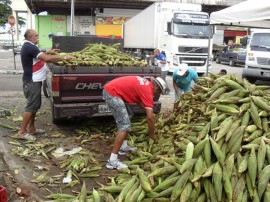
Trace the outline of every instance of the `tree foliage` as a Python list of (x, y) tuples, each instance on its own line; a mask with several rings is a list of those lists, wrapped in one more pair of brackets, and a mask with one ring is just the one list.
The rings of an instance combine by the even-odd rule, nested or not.
[[(0, 26), (4, 27), (5, 29), (7, 22), (8, 24), (8, 18), (11, 14), (12, 16), (11, 0), (0, 0)], [(25, 21), (26, 19), (23, 18), (19, 16), (17, 20), (19, 27), (20, 28), (21, 26), (26, 24)]]
[(11, 5), (11, 0), (0, 0), (0, 26), (5, 27), (7, 22), (8, 22), (8, 18), (11, 14), (12, 16), (12, 9), (10, 5)]

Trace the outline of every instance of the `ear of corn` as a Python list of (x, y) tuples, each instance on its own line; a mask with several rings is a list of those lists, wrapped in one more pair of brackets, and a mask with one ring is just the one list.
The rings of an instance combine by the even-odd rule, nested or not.
[(214, 153), (218, 160), (221, 164), (222, 165), (224, 164), (224, 160), (225, 156), (224, 155), (220, 149), (220, 148), (216, 142), (210, 137), (211, 145)]
[(226, 168), (223, 168), (222, 177), (222, 179), (224, 183), (224, 189), (226, 194), (229, 201), (232, 201), (232, 197), (233, 193), (232, 187), (230, 179), (226, 170)]
[(255, 149), (256, 148), (252, 147), (249, 158), (248, 159), (248, 172), (251, 182), (252, 186), (255, 187), (255, 183), (257, 175), (257, 160), (256, 156)]
[(197, 144), (196, 145), (194, 149), (193, 156), (193, 158), (198, 158), (199, 154), (200, 155), (204, 148), (206, 143), (209, 142), (209, 138), (207, 137), (205, 138)]
[(187, 160), (192, 159), (193, 154), (194, 150), (194, 144), (191, 142), (190, 141), (187, 145), (186, 151), (186, 155), (185, 159)]
[(143, 170), (139, 168), (138, 167), (137, 171), (140, 181), (140, 183), (142, 187), (146, 192), (150, 192), (152, 190), (149, 180), (146, 176)]
[(118, 202), (124, 201), (125, 198), (128, 192), (132, 187), (136, 181), (137, 177), (135, 176), (133, 176), (127, 183), (120, 193), (118, 198)]
[(258, 195), (260, 199), (262, 198), (263, 194), (266, 189), (268, 182), (269, 184), (270, 176), (270, 165), (267, 165), (261, 172), (259, 176), (258, 187)]
[(262, 129), (262, 125), (261, 118), (259, 116), (258, 110), (254, 103), (252, 102), (251, 101), (251, 106), (250, 111), (252, 119), (255, 124), (255, 126), (256, 124), (258, 128)]
[(189, 170), (185, 171), (185, 173), (183, 173), (176, 183), (172, 190), (171, 199), (171, 201), (173, 201), (177, 200), (186, 185), (187, 182), (189, 178), (189, 176), (191, 172), (192, 171)]

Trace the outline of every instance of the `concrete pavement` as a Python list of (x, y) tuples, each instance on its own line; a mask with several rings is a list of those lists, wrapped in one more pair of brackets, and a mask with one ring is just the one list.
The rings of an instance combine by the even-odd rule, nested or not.
[(19, 74), (23, 73), (21, 62), (21, 60), (20, 55), (15, 55), (15, 58), (12, 49), (8, 50), (1, 50), (0, 48), (0, 74), (8, 74), (6, 73), (13, 74)]

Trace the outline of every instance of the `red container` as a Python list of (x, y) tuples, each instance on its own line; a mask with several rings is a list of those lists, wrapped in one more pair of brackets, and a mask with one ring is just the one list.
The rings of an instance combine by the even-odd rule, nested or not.
[(7, 192), (6, 188), (5, 187), (0, 185), (0, 202), (7, 202), (8, 201)]

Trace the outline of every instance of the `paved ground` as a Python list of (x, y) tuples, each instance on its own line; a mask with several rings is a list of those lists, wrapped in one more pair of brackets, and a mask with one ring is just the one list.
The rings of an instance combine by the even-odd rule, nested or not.
[(13, 53), (10, 49), (10, 51), (4, 50), (0, 50), (0, 73), (13, 73), (15, 74), (22, 73), (22, 66), (21, 64), (20, 55), (16, 55), (15, 58)]
[[(21, 158), (12, 154), (11, 149), (18, 148), (10, 143), (13, 142), (21, 143), (21, 141), (11, 138), (11, 136), (16, 134), (16, 131), (0, 128), (0, 134), (1, 138), (0, 147), (0, 185), (3, 185), (7, 188), (10, 202), (18, 202), (27, 201), (31, 202), (36, 201), (41, 201), (51, 191), (55, 193), (59, 191), (59, 187), (42, 186), (31, 183), (31, 179), (37, 176), (38, 171), (37, 166), (49, 169), (52, 174), (62, 174), (56, 165), (60, 162), (55, 161), (53, 164), (51, 156), (48, 161), (41, 156)], [(81, 146), (78, 143), (78, 134), (76, 130), (84, 125), (85, 122), (79, 120), (76, 122), (68, 122), (67, 124), (58, 126), (51, 124), (50, 115), (50, 101), (44, 97), (42, 107), (38, 116), (37, 126), (48, 131), (47, 135), (38, 137), (38, 142), (43, 143), (47, 141), (51, 141), (51, 136), (58, 132), (66, 136), (63, 138), (54, 138), (54, 142), (66, 148)], [(7, 85), (3, 85), (0, 80), (0, 109), (14, 109), (14, 114), (19, 116), (22, 114), (25, 101), (22, 91), (7, 91)], [(19, 54), (15, 58), (15, 66), (13, 54), (11, 51), (2, 51), (0, 54), (0, 74), (6, 74), (10, 75), (10, 82), (18, 81), (18, 85), (21, 81), (22, 68)], [(113, 142), (111, 138), (96, 141), (96, 145), (84, 145), (84, 148), (91, 151), (101, 148), (105, 148), (112, 147)], [(161, 96), (160, 100), (162, 103), (162, 110), (168, 112), (172, 109), (173, 101), (173, 92), (169, 95), (165, 95)], [(2, 117), (0, 116), (0, 121), (10, 126), (19, 127), (21, 123), (7, 119), (4, 115), (5, 111), (2, 110)], [(102, 166), (104, 167), (105, 161), (108, 157), (111, 150), (110, 148), (105, 151), (100, 152), (102, 155), (98, 157)], [(103, 177), (98, 180), (102, 183), (107, 180), (107, 176), (112, 176), (117, 172), (109, 172), (106, 168), (100, 173)], [(97, 185), (93, 179), (87, 180), (88, 186), (97, 187)], [(110, 124), (114, 120), (100, 120), (100, 122), (106, 122), (106, 125)], [(16, 194), (18, 188), (22, 190), (23, 194)], [(168, 76), (168, 82), (171, 86), (171, 76)], [(73, 191), (81, 191), (77, 188), (73, 188)], [(27, 200), (24, 198), (31, 198)]]

